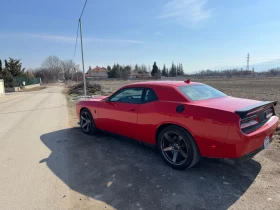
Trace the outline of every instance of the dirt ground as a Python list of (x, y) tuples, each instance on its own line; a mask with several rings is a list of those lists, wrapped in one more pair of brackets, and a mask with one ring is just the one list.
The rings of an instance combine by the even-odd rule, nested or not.
[[(83, 202), (77, 204), (73, 209), (172, 209), (180, 210), (195, 209), (270, 209), (280, 210), (280, 137), (276, 135), (273, 142), (267, 150), (263, 151), (250, 160), (241, 165), (230, 165), (220, 160), (202, 159), (196, 166), (189, 170), (181, 171), (174, 170), (165, 164), (155, 149), (139, 145), (136, 142), (106, 134), (101, 134), (92, 137), (84, 135), (78, 127), (74, 106), (75, 102), (69, 102), (70, 126), (68, 143), (70, 147), (69, 154), (71, 161), (71, 166), (74, 170), (71, 176), (79, 177), (76, 181), (70, 184), (71, 189), (81, 193)], [(280, 78), (246, 79), (235, 79), (195, 80), (213, 86), (231, 96), (261, 100), (280, 100)], [(133, 81), (100, 81), (105, 92), (109, 94), (124, 85)], [(278, 104), (276, 110), (278, 117), (280, 114), (280, 106)], [(51, 136), (60, 135), (56, 131)]]

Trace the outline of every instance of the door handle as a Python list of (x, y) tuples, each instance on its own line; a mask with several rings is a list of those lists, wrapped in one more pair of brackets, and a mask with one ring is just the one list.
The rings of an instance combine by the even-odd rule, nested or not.
[(134, 111), (133, 112), (137, 110), (134, 108), (130, 108), (130, 111)]

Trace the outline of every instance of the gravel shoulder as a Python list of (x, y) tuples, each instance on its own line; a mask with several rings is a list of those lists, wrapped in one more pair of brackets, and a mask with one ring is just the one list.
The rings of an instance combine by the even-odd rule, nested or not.
[[(41, 141), (40, 135), (54, 131), (68, 128), (68, 113), (67, 102), (64, 95), (61, 93), (62, 87), (50, 87), (43, 90), (25, 93), (16, 93), (8, 94), (0, 99), (0, 163), (1, 167), (0, 174), (0, 210), (21, 209), (68, 209), (68, 197), (62, 198), (70, 193), (69, 187), (47, 167), (46, 163), (51, 152)], [(65, 150), (58, 148), (56, 157), (57, 167), (61, 174), (65, 174), (64, 179), (67, 179), (67, 154)], [(55, 145), (59, 136), (53, 139)]]

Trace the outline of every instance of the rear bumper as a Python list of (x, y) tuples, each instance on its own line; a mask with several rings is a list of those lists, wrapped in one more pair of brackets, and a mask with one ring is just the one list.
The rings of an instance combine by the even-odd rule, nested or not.
[(276, 116), (272, 116), (268, 121), (259, 128), (256, 130), (248, 134), (243, 133), (238, 127), (230, 127), (226, 142), (224, 145), (224, 151), (226, 151), (222, 157), (221, 158), (233, 159), (237, 159), (241, 158), (241, 160), (251, 156), (255, 154), (260, 151), (263, 147), (265, 138), (267, 137), (271, 138), (274, 134), (278, 125), (279, 118)]
[(255, 131), (249, 134), (244, 134), (242, 140), (244, 143), (245, 144), (238, 149), (240, 149), (239, 153), (237, 157), (241, 157), (249, 153), (253, 153), (256, 150), (262, 147), (263, 147), (265, 137), (269, 137), (271, 142), (272, 137), (275, 132), (278, 125), (278, 120), (280, 119), (276, 116), (272, 116), (264, 125)]
[[(263, 150), (264, 150), (264, 145), (262, 145), (262, 146), (253, 151), (246, 154), (238, 158), (234, 158), (230, 159), (234, 164), (240, 164), (246, 161), (251, 159), (256, 155)], [(270, 140), (270, 145), (273, 140), (273, 137), (271, 137)]]

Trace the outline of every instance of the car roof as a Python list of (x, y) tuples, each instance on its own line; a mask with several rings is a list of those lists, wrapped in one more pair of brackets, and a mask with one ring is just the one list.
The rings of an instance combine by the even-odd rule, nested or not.
[(125, 87), (130, 87), (134, 86), (141, 87), (158, 86), (173, 86), (177, 87), (185, 85), (192, 85), (197, 84), (201, 84), (203, 83), (194, 82), (190, 82), (189, 84), (183, 81), (148, 81), (144, 82), (138, 82), (129, 84), (124, 86)]

